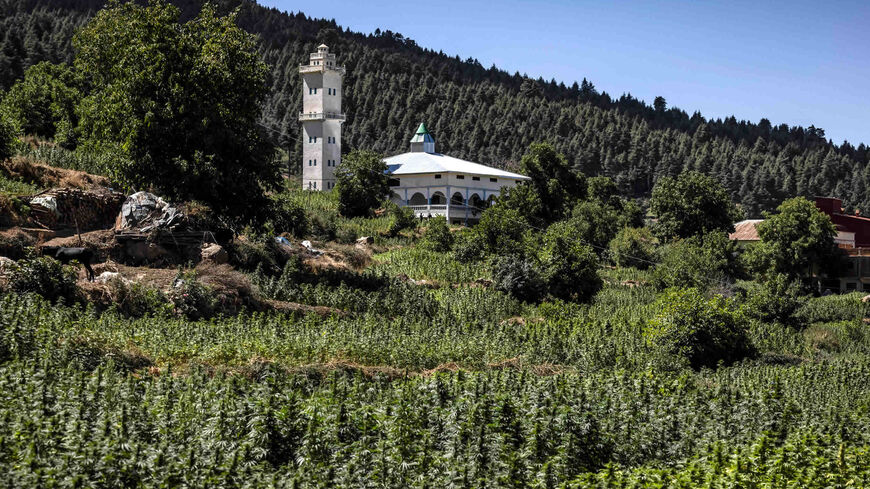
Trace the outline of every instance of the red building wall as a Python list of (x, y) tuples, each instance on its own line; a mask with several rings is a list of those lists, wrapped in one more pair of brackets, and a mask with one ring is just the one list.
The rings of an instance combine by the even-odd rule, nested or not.
[(823, 197), (818, 197), (814, 199), (816, 205), (821, 211), (830, 216), (833, 223), (841, 229), (855, 233), (855, 246), (858, 248), (866, 248), (870, 247), (870, 219), (854, 215), (850, 215), (843, 213), (842, 204), (842, 199)]

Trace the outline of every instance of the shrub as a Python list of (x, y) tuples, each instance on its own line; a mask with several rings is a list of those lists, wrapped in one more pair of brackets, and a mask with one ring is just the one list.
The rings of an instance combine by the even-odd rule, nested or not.
[(305, 211), (298, 202), (285, 193), (281, 193), (270, 196), (270, 221), (275, 231), (279, 233), (289, 233), (294, 236), (301, 237), (307, 234), (309, 227), (308, 220)]
[(454, 237), (453, 254), (454, 258), (461, 263), (469, 263), (481, 260), (485, 256), (484, 240), (476, 230), (468, 229), (464, 229)]
[(728, 283), (736, 276), (740, 275), (735, 256), (735, 246), (724, 233), (717, 232), (673, 242), (659, 250), (658, 263), (653, 272), (653, 284), (660, 289), (675, 287), (693, 287), (705, 290), (712, 287)]
[(243, 234), (227, 246), (231, 263), (243, 270), (251, 272), (258, 269), (267, 274), (273, 275), (280, 273), (286, 256), (278, 247), (274, 239), (267, 234), (257, 234), (248, 229)]
[(730, 363), (749, 355), (750, 349), (745, 330), (739, 315), (727, 310), (725, 298), (718, 296), (708, 299), (698, 288), (673, 288), (666, 291), (656, 302), (660, 312), (649, 322), (644, 331), (644, 336), (648, 344), (659, 352), (677, 357), (695, 369), (703, 367), (715, 367), (719, 362)]
[(75, 302), (78, 298), (78, 289), (76, 283), (77, 273), (73, 267), (63, 265), (58, 261), (48, 257), (34, 257), (20, 260), (10, 268), (8, 284), (10, 290), (21, 294), (28, 293), (35, 293), (40, 295), (52, 302), (62, 299), (68, 302)]
[(428, 221), (425, 233), (419, 245), (426, 249), (437, 252), (445, 252), (450, 251), (454, 242), (454, 238), (447, 224), (447, 220), (437, 217)]
[(635, 267), (641, 269), (647, 269), (652, 263), (655, 257), (655, 248), (657, 241), (652, 234), (647, 228), (627, 228), (620, 230), (608, 246), (610, 257), (617, 266), (624, 267)]
[(493, 284), (496, 289), (507, 293), (521, 300), (528, 302), (537, 302), (545, 295), (546, 285), (536, 264), (528, 260), (513, 256), (502, 256), (494, 259), (491, 265)]
[(178, 316), (183, 316), (189, 319), (196, 320), (210, 317), (213, 312), (215, 304), (210, 289), (198, 281), (195, 271), (182, 272), (184, 271), (179, 271), (168, 294), (169, 300), (173, 303), (175, 312)]
[(124, 280), (120, 277), (115, 277), (107, 283), (110, 295), (116, 310), (124, 316), (136, 318), (148, 316), (165, 316), (170, 314), (173, 309), (167, 298), (160, 290), (141, 283), (131, 283)]
[(794, 316), (804, 301), (804, 291), (800, 281), (789, 279), (786, 275), (776, 274), (763, 283), (749, 282), (744, 284), (745, 298), (740, 310), (747, 316), (765, 322), (779, 322), (785, 324), (794, 323)]
[(338, 208), (341, 215), (347, 217), (361, 217), (370, 216), (372, 212), (382, 200), (390, 194), (389, 185), (386, 173), (387, 167), (382, 155), (371, 151), (363, 150), (356, 150), (343, 157), (342, 164), (337, 167), (335, 174), (336, 179), (335, 190), (338, 195)]
[(561, 221), (550, 226), (545, 233), (539, 255), (543, 275), (549, 293), (554, 297), (567, 300), (582, 301), (592, 296), (600, 289), (602, 282), (597, 272), (598, 258), (591, 247), (580, 242), (573, 236), (571, 224)]
[(0, 161), (1, 161), (11, 156), (14, 152), (15, 138), (16, 140), (15, 130), (13, 124), (0, 112)]
[(401, 207), (392, 202), (388, 202), (386, 206), (390, 217), (390, 223), (388, 233), (392, 238), (398, 235), (400, 231), (414, 227), (416, 223), (415, 215), (413, 210), (407, 207)]

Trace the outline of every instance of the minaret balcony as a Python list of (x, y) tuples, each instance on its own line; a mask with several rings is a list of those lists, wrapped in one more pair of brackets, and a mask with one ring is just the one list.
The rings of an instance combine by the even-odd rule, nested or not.
[(319, 65), (299, 65), (299, 72), (303, 74), (310, 73), (316, 73), (328, 71), (335, 71), (339, 72), (343, 75), (346, 74), (346, 70), (344, 66), (334, 65), (328, 65), (323, 64)]
[(329, 112), (322, 112), (318, 113), (299, 113), (298, 118), (299, 121), (312, 121), (331, 120), (346, 121), (346, 116), (345, 114)]

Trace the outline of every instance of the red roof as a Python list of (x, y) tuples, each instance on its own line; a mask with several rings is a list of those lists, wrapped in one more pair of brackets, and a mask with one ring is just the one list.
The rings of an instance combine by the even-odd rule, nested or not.
[(735, 224), (735, 231), (729, 234), (729, 239), (740, 241), (759, 241), (760, 239), (756, 227), (757, 224), (763, 221), (759, 219), (743, 220)]

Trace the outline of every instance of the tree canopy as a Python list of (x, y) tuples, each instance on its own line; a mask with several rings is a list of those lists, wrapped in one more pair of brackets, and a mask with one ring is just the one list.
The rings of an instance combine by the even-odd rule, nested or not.
[(340, 214), (346, 217), (355, 217), (368, 216), (390, 193), (387, 173), (387, 167), (382, 155), (372, 151), (358, 150), (350, 153), (343, 158), (335, 173), (336, 179), (335, 190), (338, 194)]
[(732, 232), (736, 221), (740, 219), (741, 215), (722, 186), (713, 178), (694, 171), (689, 171), (680, 174), (677, 178), (666, 177), (660, 180), (653, 190), (650, 202), (650, 210), (658, 219), (655, 227), (657, 235), (662, 239), (686, 238), (705, 234), (712, 231)]
[(278, 169), (272, 158), (272, 149), (257, 124), (267, 92), (268, 69), (258, 53), (255, 38), (236, 25), (236, 14), (220, 17), (214, 7), (206, 4), (197, 17), (185, 23), (180, 22), (180, 9), (162, 1), (153, 0), (146, 6), (112, 1), (75, 36), (75, 69), (86, 76), (90, 91), (81, 104), (81, 129), (84, 142), (94, 147), (111, 147), (121, 151), (127, 158), (115, 176), (132, 186), (149, 188), (175, 199), (204, 201), (229, 216), (249, 217), (265, 204), (263, 188), (273, 188), (279, 181)]
[(824, 271), (836, 267), (838, 254), (834, 240), (836, 230), (830, 218), (816, 207), (814, 203), (803, 197), (797, 197), (785, 201), (777, 209), (777, 213), (767, 213), (765, 220), (756, 226), (761, 241), (751, 251), (752, 256), (750, 260), (759, 272), (771, 274), (783, 274), (789, 277), (808, 277), (817, 271)]
[(35, 135), (62, 143), (71, 145), (75, 144), (74, 129), (78, 122), (76, 108), (82, 97), (78, 81), (74, 72), (65, 64), (56, 65), (49, 62), (43, 62), (32, 66), (25, 71), (23, 79), (16, 83), (0, 101), (0, 111), (4, 112), (20, 134)]

